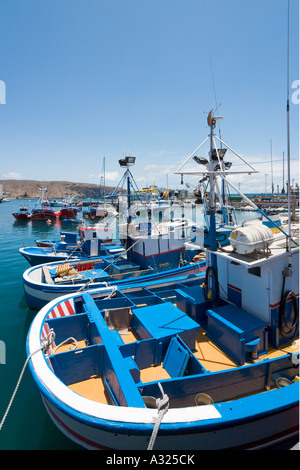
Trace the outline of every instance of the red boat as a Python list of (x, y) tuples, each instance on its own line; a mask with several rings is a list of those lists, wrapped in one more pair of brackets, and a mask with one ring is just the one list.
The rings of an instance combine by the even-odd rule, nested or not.
[(41, 192), (41, 196), (31, 212), (31, 214), (26, 206), (21, 207), (19, 211), (12, 215), (18, 220), (49, 220), (56, 219), (56, 214), (53, 209), (52, 209), (48, 200), (45, 193), (46, 193), (47, 189), (43, 189), (39, 188)]
[(41, 208), (33, 210), (30, 215), (31, 220), (47, 220), (52, 219), (50, 220), (56, 219), (56, 214), (51, 208), (44, 205)]
[(29, 215), (28, 208), (25, 206), (21, 206), (18, 212), (16, 212), (12, 214), (15, 218), (17, 220), (28, 220), (30, 217), (30, 213)]
[(18, 220), (46, 220), (53, 220), (57, 217), (64, 219), (69, 219), (76, 218), (77, 214), (77, 209), (71, 205), (71, 198), (67, 199), (63, 204), (63, 208), (55, 212), (46, 196), (47, 189), (39, 188), (41, 192), (41, 196), (33, 209), (30, 214), (26, 206), (21, 207), (19, 211), (12, 215)]
[(47, 189), (45, 189), (39, 188), (41, 192), (41, 196), (31, 213), (30, 216), (31, 220), (49, 220), (56, 219), (56, 214), (54, 210), (52, 209), (50, 204), (46, 196)]
[(77, 214), (77, 208), (73, 207), (72, 206), (72, 199), (70, 195), (68, 195), (65, 199), (63, 203), (63, 208), (56, 212), (55, 213), (59, 218), (64, 219), (69, 219), (76, 218)]
[(77, 209), (72, 207), (65, 207), (60, 210), (56, 212), (55, 213), (58, 217), (63, 219), (64, 218), (68, 219), (75, 218), (77, 215)]

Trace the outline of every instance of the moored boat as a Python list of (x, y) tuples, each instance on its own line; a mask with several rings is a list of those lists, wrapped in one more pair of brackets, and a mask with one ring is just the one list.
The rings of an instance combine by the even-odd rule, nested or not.
[(12, 214), (15, 218), (18, 221), (22, 221), (26, 220), (26, 221), (30, 219), (30, 214), (27, 206), (21, 206), (19, 210), (20, 211), (15, 212)]
[[(131, 232), (127, 236), (125, 244), (102, 244), (100, 240), (92, 237), (92, 231), (86, 233), (86, 237), (91, 237), (84, 242), (85, 255), (80, 255), (79, 249), (66, 259), (68, 269), (61, 269), (63, 261), (50, 262), (32, 266), (23, 273), (23, 281), (25, 297), (28, 307), (35, 309), (39, 309), (51, 300), (67, 293), (82, 290), (89, 290), (107, 285), (121, 285), (146, 281), (150, 279), (164, 279), (176, 276), (185, 276), (205, 271), (205, 258), (192, 260), (203, 251), (198, 249), (185, 250), (185, 244), (190, 238), (189, 234), (191, 227), (184, 225), (184, 222), (176, 223), (176, 220), (172, 225), (166, 224), (163, 238), (160, 233), (147, 233), (149, 227), (147, 223), (147, 231)], [(61, 252), (56, 254), (61, 257)]]
[(33, 221), (45, 221), (52, 220), (56, 219), (56, 214), (49, 202), (46, 195), (47, 189), (39, 188), (41, 192), (41, 195), (39, 199), (30, 213), (30, 219)]
[[(57, 261), (61, 261), (69, 259), (87, 259), (105, 254), (108, 249), (113, 248), (122, 247), (117, 243), (112, 241), (112, 235), (113, 229), (106, 224), (99, 224), (96, 226), (78, 226), (78, 233), (61, 232), (61, 237), (59, 241), (49, 240), (36, 240), (36, 246), (28, 247), (23, 247), (19, 249), (20, 254), (25, 257), (31, 266)], [(95, 239), (95, 243), (90, 241)]]
[[(205, 261), (193, 259), (203, 251), (202, 246), (186, 247), (193, 234), (194, 223), (186, 218), (173, 218), (157, 222), (150, 217), (148, 220), (140, 223), (132, 221), (130, 188), (132, 176), (129, 167), (135, 157), (127, 157), (121, 160), (122, 167), (127, 167), (122, 179), (127, 182), (128, 189), (126, 215), (126, 224), (119, 224), (119, 235), (122, 246), (104, 247), (107, 252), (103, 253), (100, 240), (94, 235), (93, 231), (86, 231), (84, 247), (89, 259), (78, 259), (78, 248), (73, 254), (77, 259), (68, 258), (68, 270), (64, 269), (60, 272), (61, 261), (33, 266), (23, 273), (23, 282), (26, 302), (30, 308), (40, 308), (52, 299), (69, 292), (75, 292), (79, 289), (87, 290), (106, 285), (120, 285), (149, 279), (151, 277), (159, 279), (192, 274), (205, 270)], [(32, 256), (32, 252), (28, 255)]]

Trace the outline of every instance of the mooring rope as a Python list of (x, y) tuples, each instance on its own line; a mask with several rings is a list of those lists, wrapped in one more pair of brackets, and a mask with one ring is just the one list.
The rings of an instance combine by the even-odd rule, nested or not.
[(156, 439), (161, 422), (164, 416), (168, 410), (169, 408), (169, 398), (167, 394), (165, 394), (162, 386), (159, 382), (158, 385), (162, 394), (162, 398), (158, 398), (156, 401), (158, 412), (158, 416), (154, 427), (152, 433), (148, 446), (147, 450), (152, 450)]
[(42, 340), (42, 345), (36, 350), (31, 354), (26, 359), (21, 372), (15, 388), (4, 415), (0, 424), (0, 432), (2, 428), (9, 412), (13, 403), (15, 397), (20, 384), (27, 365), (32, 356), (38, 352), (42, 350), (47, 351), (47, 350), (55, 339), (55, 334), (53, 330), (54, 329), (51, 329), (47, 336)]

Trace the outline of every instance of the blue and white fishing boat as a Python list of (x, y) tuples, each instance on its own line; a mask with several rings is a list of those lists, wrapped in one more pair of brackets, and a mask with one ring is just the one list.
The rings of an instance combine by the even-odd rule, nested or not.
[[(88, 290), (109, 285), (113, 286), (146, 281), (150, 279), (164, 279), (176, 276), (185, 276), (205, 271), (205, 260), (203, 256), (200, 260), (194, 258), (203, 252), (203, 248), (198, 245), (186, 248), (192, 237), (194, 225), (192, 221), (183, 217), (179, 218), (173, 218), (156, 222), (150, 218), (147, 222), (140, 222), (133, 221), (130, 209), (130, 191), (128, 182), (128, 202), (127, 223), (119, 225), (119, 234), (122, 245), (101, 245), (100, 240), (93, 236), (92, 231), (85, 233), (85, 258), (79, 258), (79, 254), (77, 247), (73, 254), (76, 258), (69, 256), (64, 264), (60, 261), (35, 265), (25, 271), (23, 275), (25, 298), (28, 306), (33, 309), (39, 309), (48, 302), (64, 294), (81, 290)], [(128, 167), (125, 174), (128, 179), (132, 176)], [(25, 257), (25, 251), (21, 252)]]
[[(280, 227), (283, 238), (276, 236), (266, 226), (243, 227), (232, 230), (229, 248), (218, 248), (215, 230), (215, 183), (217, 174), (226, 179), (229, 170), (216, 170), (216, 162), (210, 157), (214, 149), (219, 160), (214, 131), (216, 118), (210, 115), (210, 150), (208, 162), (203, 172), (210, 177), (210, 245), (207, 249), (207, 266), (205, 278), (181, 278), (147, 282), (71, 294), (53, 300), (39, 311), (32, 323), (27, 338), (27, 352), (31, 373), (41, 393), (46, 409), (56, 426), (71, 439), (88, 449), (171, 450), (262, 449), (299, 435), (299, 329), (298, 325), (299, 279), (299, 244)], [(178, 174), (190, 174), (181, 167)]]
[[(40, 264), (58, 261), (64, 261), (70, 259), (87, 259), (100, 256), (105, 253), (111, 248), (121, 248), (121, 244), (113, 241), (113, 229), (107, 224), (98, 224), (94, 226), (78, 226), (78, 233), (65, 232), (61, 232), (59, 241), (49, 240), (40, 240), (36, 241), (37, 246), (23, 247), (19, 249), (20, 254), (33, 266)], [(93, 239), (97, 242), (92, 242)]]
[(194, 250), (185, 250), (185, 244), (190, 238), (191, 226), (186, 225), (181, 221), (174, 221), (163, 225), (164, 231), (157, 232), (157, 225), (155, 225), (156, 232), (149, 234), (149, 225), (147, 224), (147, 234), (140, 229), (138, 233), (130, 232), (126, 240), (128, 245), (116, 244), (102, 244), (100, 240), (93, 238), (85, 242), (85, 252), (89, 256), (83, 255), (80, 259), (80, 252), (74, 251), (73, 257), (69, 256), (66, 260), (40, 264), (31, 267), (23, 273), (23, 279), (25, 298), (28, 306), (33, 309), (38, 309), (53, 299), (70, 292), (86, 291), (100, 287), (120, 285), (145, 281), (152, 279), (168, 278), (181, 275), (185, 276), (205, 271), (205, 255), (199, 260), (193, 260), (202, 252), (198, 248)]

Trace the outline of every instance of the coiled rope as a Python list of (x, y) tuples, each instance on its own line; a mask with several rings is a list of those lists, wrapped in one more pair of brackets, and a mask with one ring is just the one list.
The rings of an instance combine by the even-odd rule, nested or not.
[(158, 385), (162, 394), (162, 398), (160, 398), (156, 399), (156, 403), (158, 411), (158, 416), (154, 427), (152, 433), (148, 446), (147, 450), (152, 450), (156, 439), (161, 422), (164, 416), (168, 410), (169, 408), (169, 399), (168, 395), (164, 393), (162, 385), (159, 382)]
[(54, 329), (51, 329), (47, 336), (42, 340), (42, 345), (36, 350), (33, 353), (28, 356), (24, 364), (18, 380), (15, 388), (4, 415), (0, 424), (0, 432), (2, 428), (9, 412), (13, 403), (15, 397), (23, 376), (27, 365), (32, 356), (43, 349), (45, 353), (55, 339), (55, 334), (53, 330)]

